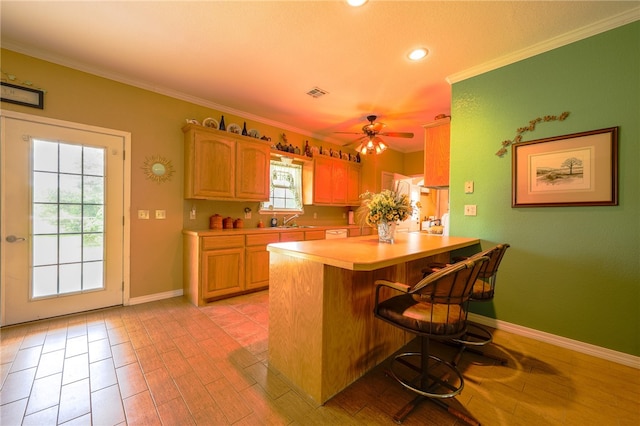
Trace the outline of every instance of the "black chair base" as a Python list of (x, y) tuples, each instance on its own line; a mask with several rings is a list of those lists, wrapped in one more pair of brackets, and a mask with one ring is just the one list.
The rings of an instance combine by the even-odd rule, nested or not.
[(406, 388), (418, 394), (415, 398), (398, 411), (393, 417), (394, 421), (399, 424), (422, 402), (427, 400), (437, 405), (456, 417), (471, 425), (477, 426), (481, 425), (477, 420), (463, 412), (456, 409), (445, 402), (446, 399), (453, 398), (461, 392), (464, 386), (464, 380), (459, 370), (452, 364), (432, 355), (428, 356), (427, 364), (423, 368), (423, 361), (422, 354), (418, 352), (408, 352), (396, 355), (392, 361), (388, 374)]
[(452, 407), (442, 400), (436, 399), (430, 399), (420, 395), (419, 395), (406, 405), (393, 416), (394, 423), (401, 424), (404, 420), (411, 412), (415, 408), (422, 402), (428, 400), (446, 411), (450, 414), (460, 419), (471, 426), (482, 426), (479, 421), (463, 412)]
[[(400, 383), (404, 387), (425, 397), (443, 399), (454, 397), (461, 392), (464, 385), (464, 380), (462, 375), (456, 367), (449, 363), (433, 355), (429, 355), (428, 365), (426, 369), (422, 369), (422, 354), (418, 352), (409, 352), (396, 355), (392, 361), (389, 372), (392, 377)], [(418, 362), (411, 362), (411, 358), (417, 361)], [(400, 368), (404, 368), (401, 373)]]

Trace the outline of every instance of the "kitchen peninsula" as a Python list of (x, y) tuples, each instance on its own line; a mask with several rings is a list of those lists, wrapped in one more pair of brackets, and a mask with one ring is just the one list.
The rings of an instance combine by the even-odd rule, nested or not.
[[(385, 279), (413, 284), (422, 278), (422, 269), (432, 262), (449, 262), (451, 251), (480, 244), (479, 239), (458, 237), (436, 236), (417, 232), (397, 234), (395, 244), (381, 244), (376, 235), (346, 239), (292, 242), (269, 244), (266, 249), (270, 252), (269, 285), (269, 366), (279, 372), (315, 402), (322, 404), (345, 388), (415, 337), (374, 317), (373, 310), (375, 293), (374, 280)], [(391, 293), (385, 293), (382, 298), (388, 297)]]

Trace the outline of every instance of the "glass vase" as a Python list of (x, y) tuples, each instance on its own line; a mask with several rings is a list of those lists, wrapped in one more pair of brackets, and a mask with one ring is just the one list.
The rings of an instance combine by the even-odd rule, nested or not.
[(387, 243), (391, 244), (394, 243), (394, 240), (396, 228), (396, 222), (381, 222), (377, 225), (378, 229), (378, 239), (380, 243)]

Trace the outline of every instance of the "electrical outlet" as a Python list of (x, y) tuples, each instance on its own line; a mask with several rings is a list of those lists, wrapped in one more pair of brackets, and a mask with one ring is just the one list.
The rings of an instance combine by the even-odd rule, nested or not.
[(143, 219), (145, 220), (149, 219), (149, 210), (138, 210), (138, 219)]
[(193, 206), (189, 213), (189, 216), (190, 220), (195, 220), (196, 218), (196, 208), (197, 207)]
[(476, 205), (465, 205), (464, 208), (464, 215), (467, 216), (476, 216)]
[(317, 219), (317, 214), (315, 211), (313, 214), (313, 219)]
[(247, 212), (245, 212), (244, 215), (244, 219), (251, 219), (251, 211)]
[(469, 194), (474, 192), (474, 182), (472, 181), (466, 181), (465, 183), (464, 190), (465, 188), (465, 193)]
[(158, 219), (166, 219), (166, 210), (155, 210), (155, 218)]

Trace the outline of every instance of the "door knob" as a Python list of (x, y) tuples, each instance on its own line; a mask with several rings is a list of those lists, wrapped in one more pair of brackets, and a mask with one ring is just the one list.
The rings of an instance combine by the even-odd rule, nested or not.
[(26, 241), (26, 238), (22, 237), (17, 237), (13, 235), (10, 235), (6, 237), (6, 241), (10, 243), (12, 243), (22, 241)]

